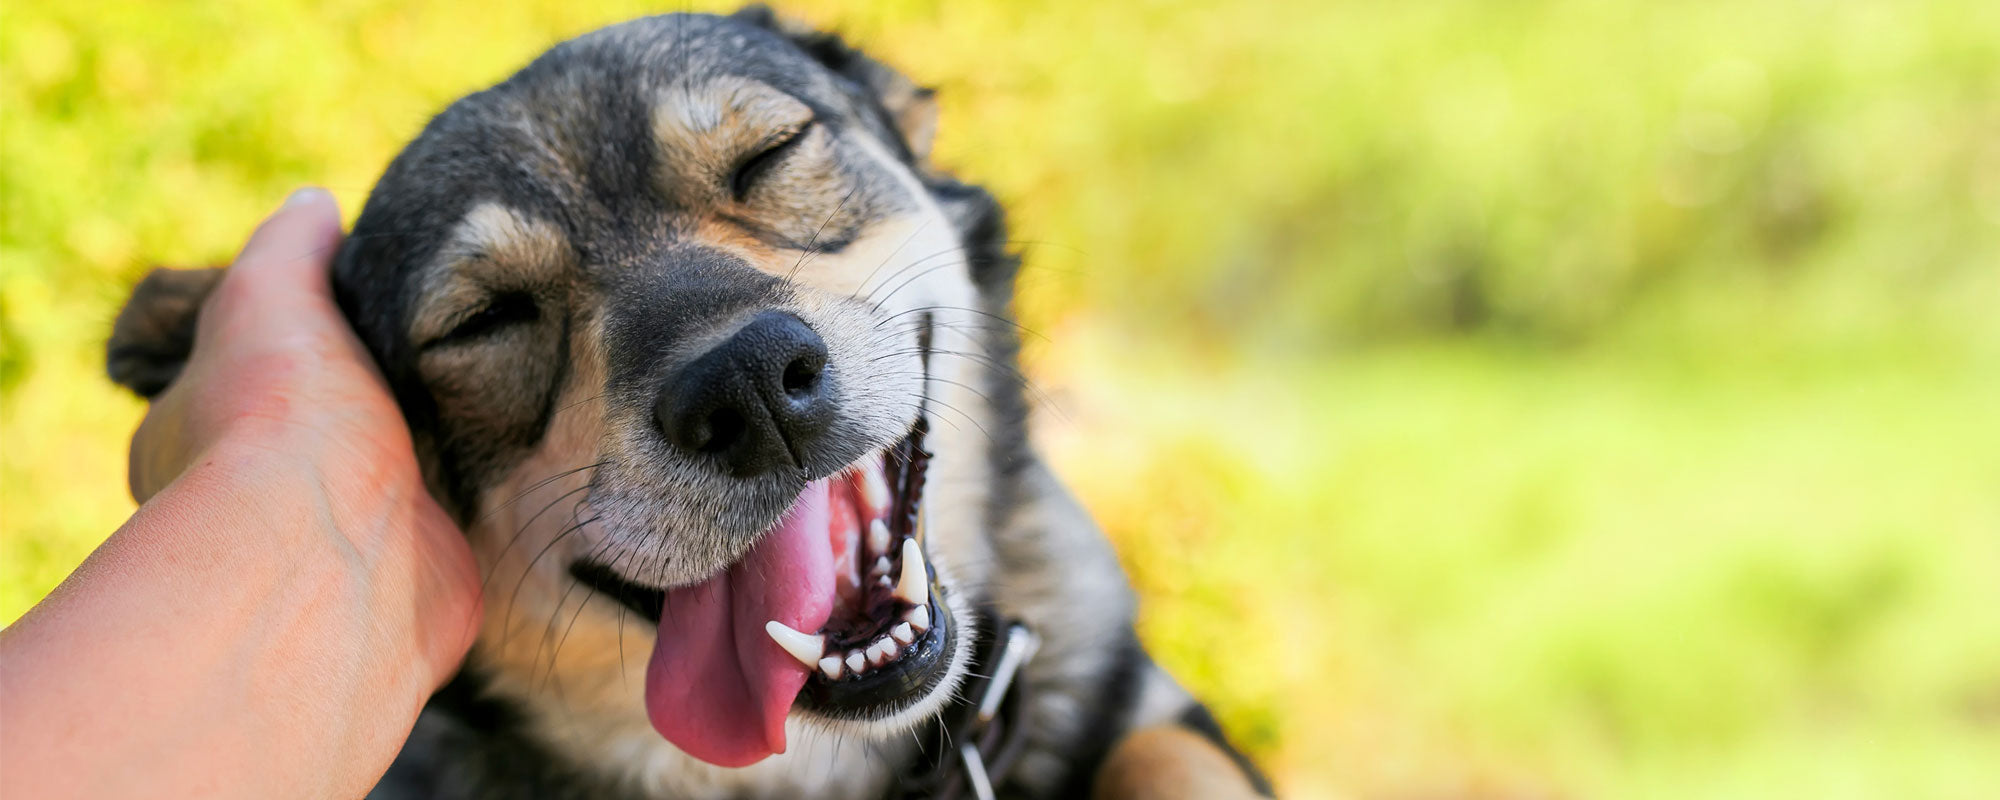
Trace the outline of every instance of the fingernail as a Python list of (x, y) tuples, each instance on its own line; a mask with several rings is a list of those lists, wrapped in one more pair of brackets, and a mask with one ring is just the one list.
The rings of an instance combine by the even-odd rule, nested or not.
[(331, 200), (331, 194), (324, 189), (313, 186), (308, 186), (297, 189), (287, 196), (280, 208), (285, 209)]

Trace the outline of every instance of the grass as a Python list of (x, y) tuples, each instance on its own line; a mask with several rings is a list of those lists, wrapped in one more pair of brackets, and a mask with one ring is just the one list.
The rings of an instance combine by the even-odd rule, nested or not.
[(1621, 348), (1559, 357), (1481, 345), (1395, 349), (1313, 364), (1275, 363), (1194, 368), (1141, 346), (1098, 342), (1070, 364), (1090, 379), (1064, 401), (1068, 423), (1044, 423), (1058, 458), (1121, 543), (1148, 601), (1145, 634), (1178, 669), (1220, 702), (1233, 729), (1270, 751), (1302, 796), (1977, 797), (1999, 777), (2000, 626), (1988, 611), (2000, 602), (2000, 504), (1989, 488), (2000, 467), (2000, 369), (1913, 359), (1817, 369), (1738, 365), (1677, 368)]
[[(2000, 138), (2000, 5), (1974, 0), (1595, 2), (997, 2), (833, 1), (783, 6), (851, 36), (943, 94), (940, 160), (1002, 195), (1029, 263), (1021, 284), (1032, 374), (1056, 403), (1039, 436), (1116, 541), (1145, 598), (1144, 639), (1221, 713), (1292, 797), (1974, 798), (2000, 781), (2000, 414)], [(123, 449), (142, 408), (100, 378), (102, 339), (129, 283), (149, 264), (225, 262), (253, 222), (298, 182), (328, 184), (351, 215), (390, 156), (446, 101), (499, 79), (557, 39), (662, 7), (638, 2), (475, 4), (208, 2), (165, 5), (103, 0), (0, 10), (0, 496), (0, 621), (27, 610), (128, 514)]]

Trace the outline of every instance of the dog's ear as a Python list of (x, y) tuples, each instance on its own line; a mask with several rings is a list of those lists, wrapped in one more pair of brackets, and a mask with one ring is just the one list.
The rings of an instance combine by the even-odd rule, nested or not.
[(934, 90), (920, 86), (898, 72), (848, 45), (836, 34), (819, 31), (797, 21), (781, 18), (767, 6), (758, 4), (745, 7), (734, 14), (735, 18), (779, 33), (829, 69), (853, 82), (868, 93), (887, 124), (897, 135), (910, 162), (920, 164), (927, 161), (936, 132), (938, 111)]
[(223, 273), (221, 268), (195, 269), (155, 268), (140, 281), (116, 318), (107, 347), (107, 371), (113, 381), (148, 399), (163, 391), (179, 374), (193, 347), (197, 320), (204, 301)]

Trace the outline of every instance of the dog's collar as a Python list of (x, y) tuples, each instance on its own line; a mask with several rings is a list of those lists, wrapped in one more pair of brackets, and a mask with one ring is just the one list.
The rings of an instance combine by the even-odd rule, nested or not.
[(1024, 723), (1028, 690), (1024, 681), (1017, 680), (1021, 669), (1033, 658), (1040, 640), (1027, 626), (1017, 621), (1002, 622), (998, 635), (989, 637), (977, 653), (957, 700), (947, 707), (932, 725), (937, 734), (927, 740), (938, 743), (922, 752), (888, 796), (891, 800), (994, 800), (995, 788), (1016, 763), (1026, 743), (1027, 727)]

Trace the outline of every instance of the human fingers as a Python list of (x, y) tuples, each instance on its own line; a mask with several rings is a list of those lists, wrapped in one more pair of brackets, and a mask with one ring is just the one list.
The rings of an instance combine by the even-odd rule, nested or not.
[(199, 358), (202, 346), (235, 333), (262, 337), (291, 332), (330, 333), (347, 331), (332, 296), (328, 268), (342, 237), (337, 203), (325, 190), (307, 186), (292, 193), (280, 208), (258, 227), (210, 296), (200, 318), (195, 357)]
[(193, 348), (180, 377), (154, 400), (131, 441), (128, 480), (134, 497), (142, 503), (179, 476), (189, 462), (219, 434), (221, 425), (241, 403), (256, 404), (260, 398), (245, 396), (271, 393), (268, 381), (241, 373), (256, 372), (273, 359), (255, 357), (257, 349), (297, 354), (359, 360), (363, 351), (340, 316), (331, 294), (327, 265), (340, 239), (339, 213), (333, 198), (321, 189), (307, 188), (295, 192), (257, 228), (203, 305)]

